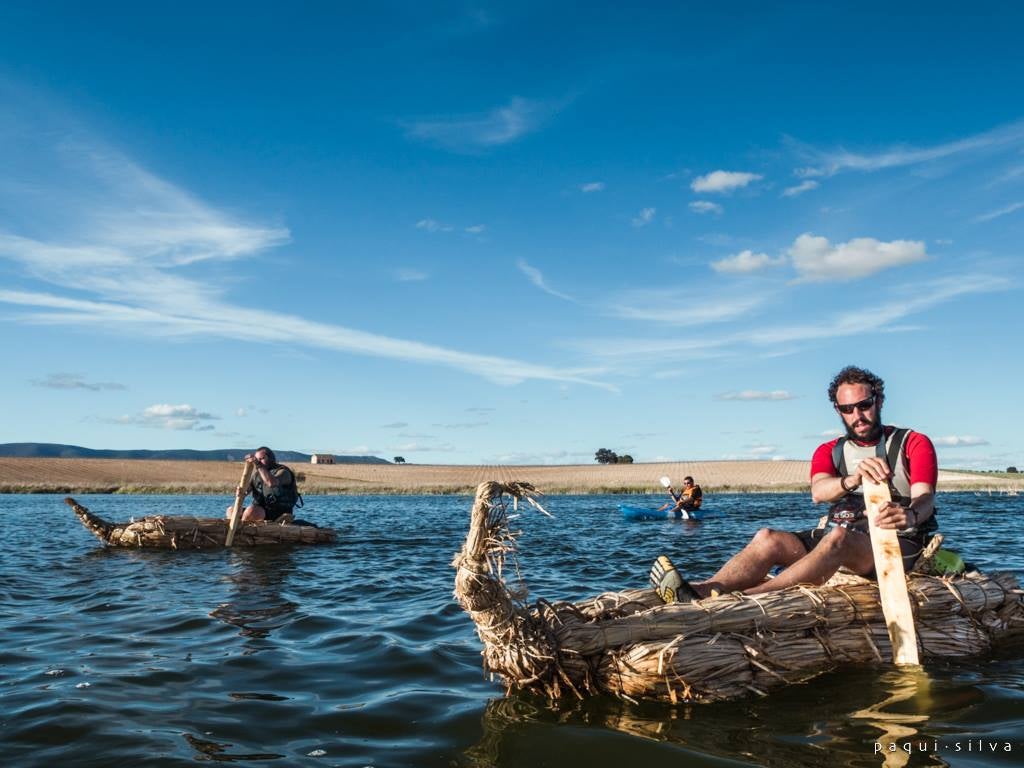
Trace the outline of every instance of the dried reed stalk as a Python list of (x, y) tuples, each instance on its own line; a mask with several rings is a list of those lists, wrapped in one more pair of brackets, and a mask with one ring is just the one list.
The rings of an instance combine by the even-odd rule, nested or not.
[[(220, 518), (199, 518), (188, 516), (150, 516), (128, 523), (112, 523), (93, 513), (70, 497), (65, 499), (83, 525), (109, 546), (139, 548), (188, 549), (204, 549), (224, 547), (228, 533), (228, 520)], [(336, 532), (330, 529), (307, 526), (283, 525), (272, 522), (247, 523), (241, 524), (236, 531), (234, 546), (254, 546), (284, 544), (317, 544), (330, 543), (336, 541)]]

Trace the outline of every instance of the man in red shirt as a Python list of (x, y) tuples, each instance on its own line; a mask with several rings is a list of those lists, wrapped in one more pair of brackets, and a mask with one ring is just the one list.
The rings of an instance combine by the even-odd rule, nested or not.
[[(917, 559), (929, 534), (936, 530), (934, 498), (938, 464), (933, 446), (927, 435), (883, 425), (881, 418), (885, 382), (870, 372), (850, 365), (839, 372), (829, 385), (828, 395), (845, 428), (845, 436), (819, 446), (811, 461), (811, 494), (815, 503), (831, 503), (828, 527), (794, 533), (762, 528), (745, 547), (708, 580), (691, 584), (683, 579), (666, 556), (659, 557), (651, 570), (651, 581), (665, 601), (703, 599), (713, 591), (755, 594), (801, 584), (823, 584), (842, 566), (862, 575), (873, 576), (874, 564), (861, 486), (865, 478), (891, 485), (893, 500), (880, 507), (878, 527), (897, 530), (907, 571)], [(784, 569), (774, 579), (765, 579), (776, 565)]]

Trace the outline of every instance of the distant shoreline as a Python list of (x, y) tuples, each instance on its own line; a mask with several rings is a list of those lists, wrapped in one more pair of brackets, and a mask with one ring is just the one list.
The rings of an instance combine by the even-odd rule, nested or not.
[[(303, 495), (345, 494), (426, 495), (459, 495), (472, 493), (481, 481), (527, 481), (546, 494), (664, 494), (657, 480), (666, 475), (678, 486), (685, 475), (692, 475), (708, 493), (788, 493), (809, 491), (809, 461), (699, 461), (610, 465), (544, 465), (530, 466), (346, 464), (324, 465), (290, 464), (298, 475)], [(69, 494), (232, 494), (237, 484), (242, 466), (237, 462), (153, 460), (0, 458), (0, 494), (46, 493)], [(1019, 480), (981, 474), (941, 471), (938, 491), (983, 491), (1002, 492), (1024, 490), (1024, 476)]]

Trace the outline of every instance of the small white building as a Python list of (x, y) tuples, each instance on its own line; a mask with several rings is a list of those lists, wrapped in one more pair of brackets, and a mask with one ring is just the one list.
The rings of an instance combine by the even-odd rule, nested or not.
[(311, 457), (311, 464), (335, 464), (335, 459), (334, 455), (328, 454), (313, 454)]

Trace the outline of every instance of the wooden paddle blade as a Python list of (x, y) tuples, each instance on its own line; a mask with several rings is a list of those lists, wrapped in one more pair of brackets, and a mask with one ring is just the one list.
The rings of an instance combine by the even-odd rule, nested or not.
[(231, 547), (237, 529), (240, 523), (245, 499), (250, 481), (255, 468), (254, 463), (246, 462), (244, 465), (240, 481), (236, 491), (234, 504), (229, 522), (228, 530), (225, 541), (225, 547)]
[(876, 521), (880, 506), (891, 500), (891, 494), (887, 485), (879, 484), (864, 478), (863, 488), (881, 605), (886, 622), (893, 650), (893, 662), (898, 665), (919, 665), (917, 638), (913, 614), (908, 593), (901, 551), (896, 530), (877, 528)]

